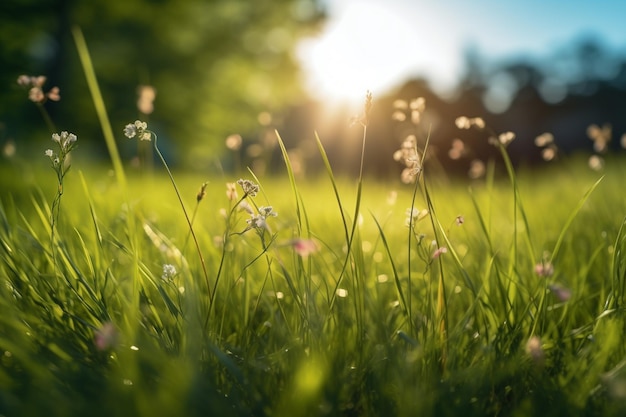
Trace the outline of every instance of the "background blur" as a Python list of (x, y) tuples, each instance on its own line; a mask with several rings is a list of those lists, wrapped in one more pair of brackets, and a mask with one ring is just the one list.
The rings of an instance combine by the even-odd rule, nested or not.
[[(594, 153), (617, 151), (626, 128), (626, 33), (622, 30), (626, 1), (548, 1), (499, 2), (494, 0), (460, 1), (238, 0), (130, 0), (122, 2), (98, 0), (4, 0), (0, 6), (0, 139), (6, 159), (29, 149), (45, 149), (50, 134), (36, 106), (27, 100), (27, 92), (15, 82), (20, 74), (48, 76), (44, 90), (58, 85), (62, 101), (44, 103), (58, 129), (78, 134), (82, 152), (106, 162), (108, 157), (71, 33), (74, 24), (83, 30), (123, 157), (130, 162), (141, 152), (136, 143), (123, 139), (122, 126), (141, 117), (159, 134), (159, 142), (172, 166), (208, 172), (252, 167), (258, 172), (281, 168), (274, 132), (277, 128), (288, 146), (296, 169), (313, 172), (321, 161), (313, 145), (316, 130), (337, 167), (348, 172), (358, 163), (360, 129), (347, 126), (349, 117), (359, 112), (366, 89), (374, 93), (375, 104), (368, 133), (367, 172), (379, 176), (396, 175), (402, 168), (390, 158), (406, 134), (416, 126), (394, 117), (394, 100), (426, 97), (426, 111), (420, 121), (418, 136), (430, 130), (432, 150), (447, 171), (465, 175), (476, 160), (486, 160), (492, 151), (483, 135), (456, 129), (454, 121), (459, 116), (480, 116), (497, 132), (510, 130), (518, 134), (510, 149), (516, 164), (543, 164), (542, 150), (533, 143), (536, 136), (550, 131), (558, 148), (557, 158), (575, 151)], [(605, 149), (594, 148), (590, 135), (613, 139)], [(138, 108), (139, 94), (152, 103), (154, 108)]]

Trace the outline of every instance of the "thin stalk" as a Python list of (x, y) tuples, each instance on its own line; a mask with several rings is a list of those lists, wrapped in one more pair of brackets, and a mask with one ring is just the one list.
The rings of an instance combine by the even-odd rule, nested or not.
[(51, 133), (53, 133), (57, 131), (56, 127), (50, 116), (48, 112), (43, 105), (44, 104), (37, 102), (39, 103), (36, 103), (43, 118), (47, 126)]
[(196, 248), (201, 264), (206, 283), (207, 289), (209, 294), (210, 304), (212, 304), (213, 300), (212, 292), (206, 267), (205, 261), (193, 228), (192, 222), (184, 205), (184, 203), (173, 176), (169, 167), (157, 145), (157, 136), (153, 131), (154, 143), (154, 148), (166, 170), (174, 189), (188, 225), (192, 238), (195, 244)]
[(116, 178), (122, 188), (126, 193), (127, 187), (126, 178), (121, 160), (106, 109), (102, 95), (99, 87), (94, 69), (86, 42), (80, 27), (74, 25), (72, 32), (89, 89), (91, 93), (94, 105), (103, 133), (106, 145), (109, 152)]

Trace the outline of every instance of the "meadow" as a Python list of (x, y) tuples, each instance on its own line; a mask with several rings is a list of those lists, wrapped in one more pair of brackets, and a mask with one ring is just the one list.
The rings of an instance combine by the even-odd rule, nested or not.
[[(316, 178), (296, 176), (278, 131), (275, 135), (284, 159), (283, 174), (260, 177), (251, 170), (209, 178), (183, 172), (171, 172), (158, 147), (158, 133), (141, 121), (104, 129), (112, 160), (112, 171), (81, 160), (80, 138), (69, 132), (55, 133), (32, 158), (50, 162), (46, 169), (24, 157), (3, 165), (0, 216), (0, 305), (0, 413), (7, 416), (68, 415), (202, 416), (207, 415), (328, 416), (563, 415), (618, 416), (626, 412), (626, 345), (624, 341), (625, 242), (624, 231), (623, 156), (606, 154), (601, 172), (590, 169), (584, 156), (564, 156), (539, 170), (513, 168), (506, 151), (513, 134), (490, 132), (481, 119), (460, 119), (459, 128), (481, 128), (502, 157), (488, 163), (483, 177), (472, 179), (452, 179), (430, 170), (429, 138), (406, 137), (397, 159), (407, 167), (402, 179), (380, 181), (362, 174), (355, 178), (336, 177), (320, 140), (317, 149), (325, 170)], [(150, 174), (134, 172), (118, 156), (114, 136), (151, 143), (160, 164)], [(369, 94), (355, 128), (363, 130), (363, 148), (367, 149), (367, 115), (373, 99)]]

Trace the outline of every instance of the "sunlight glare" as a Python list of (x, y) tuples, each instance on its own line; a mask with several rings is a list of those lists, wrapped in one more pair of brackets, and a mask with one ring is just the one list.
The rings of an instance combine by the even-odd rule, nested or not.
[(364, 91), (383, 92), (400, 82), (415, 70), (411, 55), (419, 46), (419, 32), (400, 16), (381, 6), (366, 2), (361, 2), (348, 6), (336, 20), (331, 20), (320, 37), (306, 40), (301, 44), (299, 55), (304, 68), (308, 88), (316, 98), (333, 102), (357, 102), (362, 100)]

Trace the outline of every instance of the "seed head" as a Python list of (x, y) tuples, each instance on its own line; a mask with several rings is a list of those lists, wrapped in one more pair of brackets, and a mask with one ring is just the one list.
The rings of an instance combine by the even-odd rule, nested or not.
[(197, 202), (199, 202), (205, 197), (206, 193), (206, 188), (208, 184), (207, 182), (204, 182), (201, 186), (197, 194), (196, 199), (197, 197)]
[(241, 187), (245, 195), (248, 196), (255, 197), (257, 194), (259, 190), (259, 186), (253, 182), (249, 180), (239, 179), (237, 182)]

